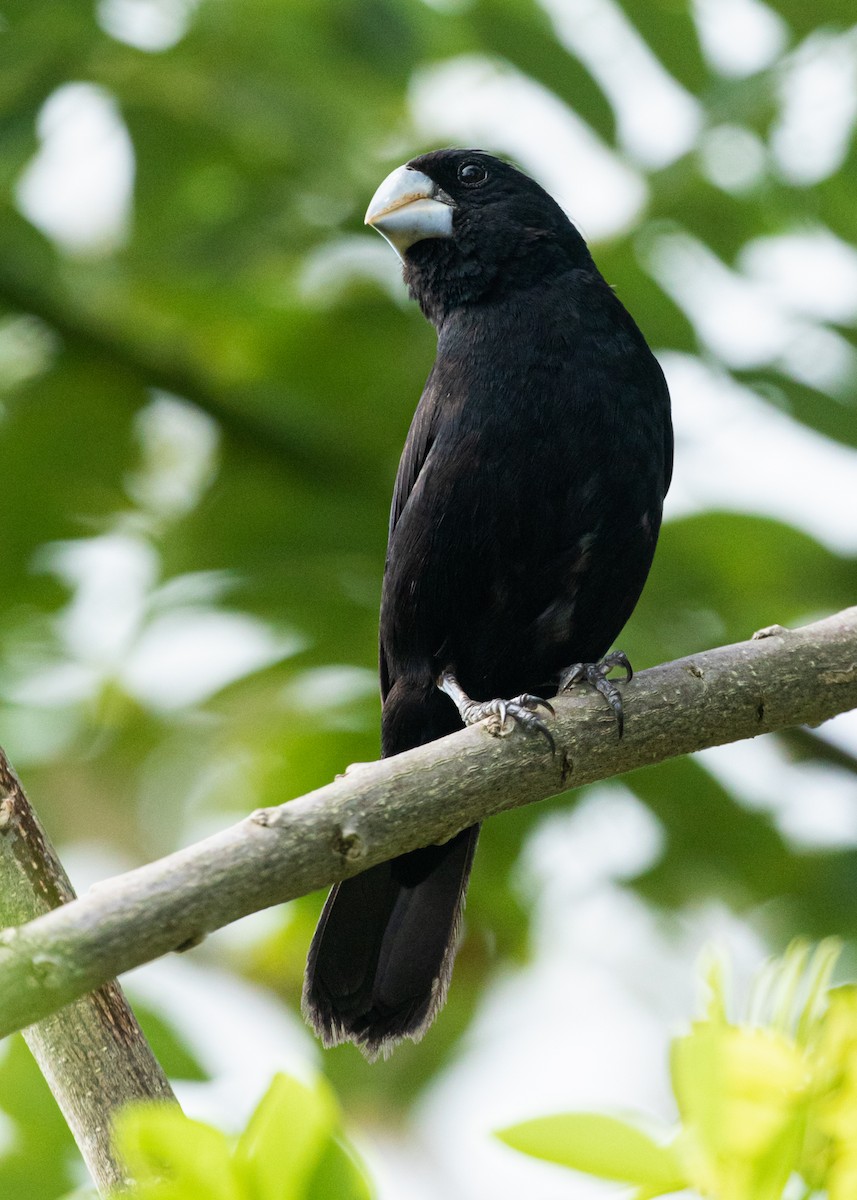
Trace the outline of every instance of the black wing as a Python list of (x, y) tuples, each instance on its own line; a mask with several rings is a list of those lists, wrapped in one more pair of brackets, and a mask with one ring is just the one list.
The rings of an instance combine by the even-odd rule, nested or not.
[(426, 383), (421, 399), (414, 416), (401, 457), (394, 486), (389, 525), (389, 536), (391, 536), (429, 454), (434, 441), (439, 411), (436, 388), (434, 382), (434, 367)]
[[(435, 370), (433, 366), (413, 419), (399, 463), (394, 488), (389, 521), (388, 544), (431, 450), (435, 437), (440, 406), (437, 401), (437, 392), (434, 380)], [(379, 648), (379, 668), (382, 699), (386, 696), (390, 686), (389, 672), (382, 644)]]

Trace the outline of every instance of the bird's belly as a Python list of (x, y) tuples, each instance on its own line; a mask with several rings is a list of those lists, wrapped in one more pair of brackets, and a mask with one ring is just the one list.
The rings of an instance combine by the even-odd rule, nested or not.
[[(394, 675), (418, 668), (435, 674), (451, 666), (468, 692), (478, 699), (529, 691), (549, 691), (559, 672), (574, 661), (592, 661), (604, 654), (623, 626), (642, 588), (651, 562), (660, 516), (645, 521), (640, 498), (567, 472), (545, 472), (544, 463), (530, 465), (512, 456), (445, 480), (445, 486), (423, 488), (412, 511), (404, 513), (391, 541), (381, 614), (381, 640)], [(554, 481), (550, 492), (543, 486), (546, 476)]]

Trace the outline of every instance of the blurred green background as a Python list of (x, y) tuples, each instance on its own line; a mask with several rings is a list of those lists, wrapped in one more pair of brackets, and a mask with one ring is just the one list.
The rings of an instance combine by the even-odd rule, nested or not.
[[(678, 462), (656, 566), (621, 643), (637, 667), (853, 604), (857, 579), (857, 148), (857, 31), (853, 3), (743, 0), (244, 0), (23, 0), (0, 4), (0, 446), (4, 471), (0, 569), (0, 738), (79, 886), (168, 852), (261, 806), (294, 797), (378, 752), (376, 625), (389, 499), (397, 458), (434, 352), (434, 333), (406, 298), (393, 252), (361, 223), (367, 200), (387, 171), (428, 147), (468, 143), (515, 158), (564, 204), (664, 364), (674, 397)], [(369, 1068), (350, 1047), (322, 1055), (296, 1017), (306, 947), (322, 898), (318, 894), (220, 933), (199, 949), (134, 973), (128, 989), (189, 1113), (238, 1128), (275, 1070), (329, 1073), (383, 1196), (509, 1199), (536, 1185), (546, 1198), (611, 1194), (516, 1157), (487, 1136), (491, 1128), (562, 1107), (665, 1105), (667, 1037), (692, 1010), (693, 958), (710, 936), (731, 944), (740, 972), (796, 934), (857, 936), (857, 722), (847, 716), (825, 726), (686, 759), (489, 822), (480, 846), (449, 1004), (425, 1041)], [(0, 1071), (0, 1197), (53, 1200), (84, 1178), (76, 1153), (21, 1042), (9, 1041)]]

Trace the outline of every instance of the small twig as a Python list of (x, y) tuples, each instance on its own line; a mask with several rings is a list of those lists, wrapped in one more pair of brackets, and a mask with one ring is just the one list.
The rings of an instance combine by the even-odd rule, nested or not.
[[(24, 1030), (24, 1036), (70, 1128), (93, 1179), (102, 1195), (114, 1194), (128, 1183), (123, 1167), (114, 1154), (111, 1144), (112, 1118), (117, 1109), (133, 1099), (175, 1100), (169, 1085), (117, 983), (112, 981)], [(72, 886), (5, 756), (0, 750), (0, 920), (14, 926), (51, 911), (76, 899)], [(33, 959), (31, 977), (23, 986), (36, 989), (50, 979), (55, 963), (48, 953)]]
[(198, 940), (207, 933), (259, 909), (292, 899), (414, 848), (444, 839), (493, 814), (674, 756), (802, 724), (816, 724), (857, 705), (857, 608), (795, 631), (770, 630), (765, 637), (705, 652), (640, 673), (624, 690), (625, 733), (618, 741), (614, 715), (599, 696), (581, 694), (558, 700), (550, 728), (557, 746), (553, 755), (542, 739), (519, 735), (497, 740), (478, 726), (356, 771), (299, 800), (255, 813), (237, 825), (184, 850), (102, 884), (82, 898), (19, 928), (0, 933), (0, 1036), (34, 1021), (119, 973)]

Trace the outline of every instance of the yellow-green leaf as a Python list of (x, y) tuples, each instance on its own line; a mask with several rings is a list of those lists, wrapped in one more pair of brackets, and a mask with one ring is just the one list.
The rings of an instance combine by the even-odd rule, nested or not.
[(189, 1119), (176, 1107), (159, 1102), (129, 1106), (118, 1115), (114, 1135), (117, 1147), (132, 1176), (140, 1186), (140, 1194), (158, 1200), (246, 1200), (233, 1171), (229, 1143), (224, 1135), (208, 1125)]
[(370, 1181), (361, 1164), (348, 1146), (338, 1139), (332, 1138), (328, 1140), (306, 1189), (306, 1200), (372, 1200), (373, 1191)]
[(615, 1118), (592, 1113), (570, 1113), (530, 1120), (499, 1131), (496, 1136), (511, 1147), (529, 1155), (602, 1178), (658, 1188), (662, 1194), (687, 1185), (683, 1171), (671, 1147), (660, 1145), (639, 1129)]
[(775, 1031), (696, 1023), (690, 1035), (675, 1040), (672, 1050), (672, 1068), (674, 1089), (685, 1125), (694, 1129), (705, 1151), (712, 1156), (735, 1156), (746, 1159), (762, 1157), (787, 1127), (803, 1102), (809, 1074), (802, 1052), (792, 1040)]
[(324, 1079), (311, 1088), (288, 1076), (280, 1074), (276, 1076), (259, 1104), (237, 1146), (235, 1156), (237, 1169), (255, 1200), (303, 1200), (313, 1173), (330, 1138), (338, 1125), (338, 1106)]

